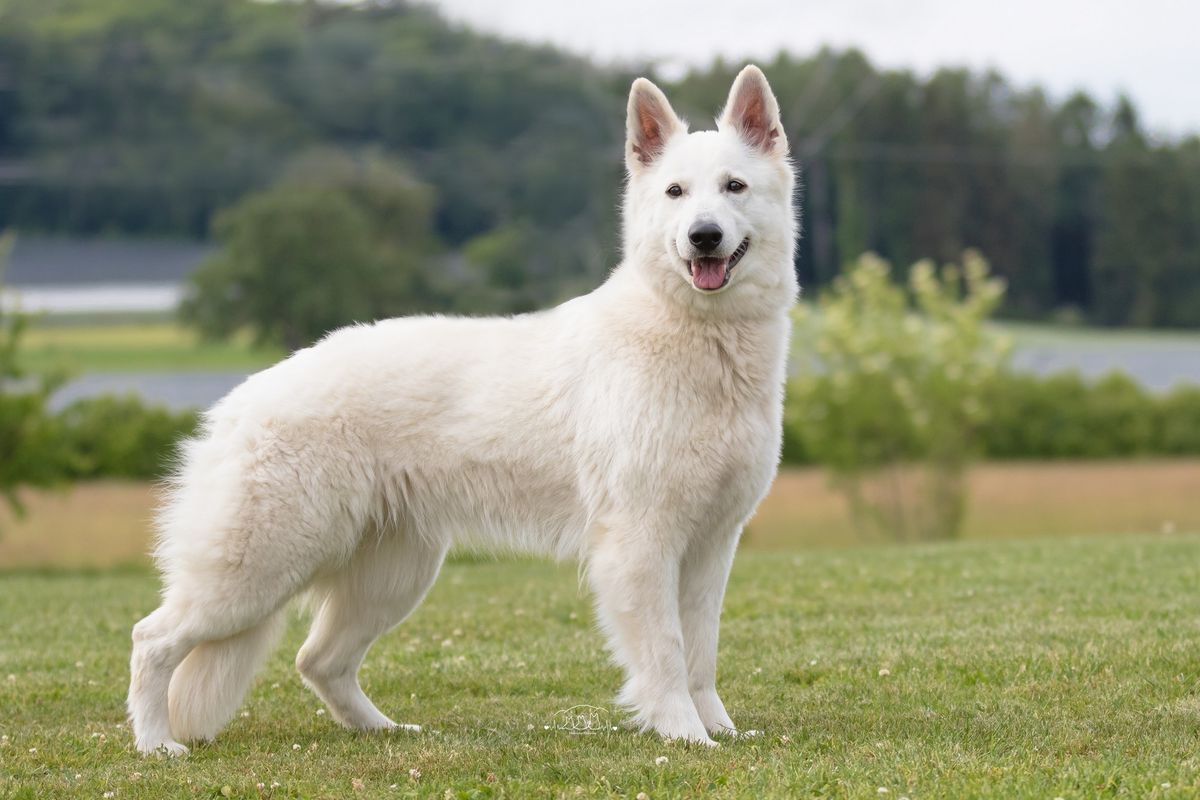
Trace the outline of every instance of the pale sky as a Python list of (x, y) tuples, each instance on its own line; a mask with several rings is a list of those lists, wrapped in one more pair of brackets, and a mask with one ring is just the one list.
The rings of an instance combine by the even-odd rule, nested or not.
[(859, 48), (879, 67), (909, 67), (924, 75), (939, 66), (994, 67), (1022, 87), (1038, 82), (1059, 99), (1075, 88), (1084, 88), (1105, 105), (1111, 105), (1119, 90), (1131, 95), (1151, 131), (1171, 137), (1200, 132), (1200, 0), (799, 0), (790, 3), (761, 0), (589, 0), (431, 0), (446, 16), (476, 28), (534, 42), (550, 43), (604, 62), (657, 62), (671, 78), (691, 64), (706, 64), (719, 54), (731, 61), (769, 58), (781, 49), (806, 56), (824, 45)]

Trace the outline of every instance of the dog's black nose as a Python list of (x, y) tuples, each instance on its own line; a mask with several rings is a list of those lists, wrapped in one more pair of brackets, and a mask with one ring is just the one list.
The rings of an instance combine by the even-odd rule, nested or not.
[(702, 253), (711, 253), (716, 250), (722, 241), (723, 233), (720, 227), (710, 222), (701, 222), (693, 225), (689, 230), (689, 238), (692, 244)]

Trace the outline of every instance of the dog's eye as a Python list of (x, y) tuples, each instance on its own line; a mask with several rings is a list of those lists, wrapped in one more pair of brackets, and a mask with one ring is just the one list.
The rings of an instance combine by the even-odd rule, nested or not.
[(677, 184), (671, 184), (666, 191), (666, 192), (670, 197), (675, 198), (682, 196), (683, 192), (682, 187)]
[(732, 193), (739, 193), (743, 191), (747, 188), (746, 184), (739, 180), (735, 179), (730, 179), (725, 186), (726, 190)]

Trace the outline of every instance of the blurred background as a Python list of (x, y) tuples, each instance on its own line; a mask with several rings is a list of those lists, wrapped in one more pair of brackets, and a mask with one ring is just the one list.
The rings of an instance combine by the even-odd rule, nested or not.
[(625, 93), (637, 74), (656, 79), (694, 129), (707, 127), (745, 61), (762, 65), (776, 92), (804, 186), (797, 272), (804, 287), (788, 406), (784, 472), (745, 538), (749, 546), (849, 545), (898, 539), (1026, 537), (1200, 531), (1200, 111), (1200, 54), (1194, 42), (1200, 10), (1175, 2), (884, 3), (604, 3), (602, 8), (553, 2), (263, 2), (255, 0), (0, 0), (0, 355), (0, 567), (140, 563), (147, 546), (154, 481), (167, 470), (174, 441), (194, 428), (197, 414), (251, 373), (349, 322), (420, 312), (520, 314), (595, 288), (616, 261)]

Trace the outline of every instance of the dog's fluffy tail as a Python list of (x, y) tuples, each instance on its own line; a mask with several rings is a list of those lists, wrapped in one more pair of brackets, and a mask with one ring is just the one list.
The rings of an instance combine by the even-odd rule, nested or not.
[(172, 675), (169, 686), (168, 703), (171, 734), (180, 741), (211, 739), (232, 717), (237, 710), (255, 674), (281, 634), (286, 612), (279, 610), (253, 627), (226, 639), (203, 643), (192, 650)]

